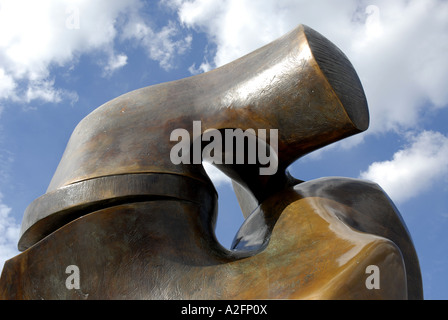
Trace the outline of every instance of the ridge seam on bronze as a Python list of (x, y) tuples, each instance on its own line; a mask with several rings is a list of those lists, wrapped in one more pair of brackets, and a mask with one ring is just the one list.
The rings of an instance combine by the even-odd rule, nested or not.
[[(19, 244), (19, 250), (23, 250), (33, 245), (47, 235), (71, 221), (90, 212), (118, 205), (135, 202), (173, 199), (187, 201), (200, 205), (211, 205), (206, 201), (212, 194), (212, 200), (217, 198), (216, 190), (208, 188), (208, 184), (199, 180), (187, 176), (166, 174), (165, 173), (147, 174), (137, 173), (139, 174), (129, 174), (105, 176), (74, 183), (46, 194), (33, 201), (26, 209), (22, 223)], [(177, 188), (165, 187), (176, 184)], [(167, 180), (171, 182), (166, 184)]]

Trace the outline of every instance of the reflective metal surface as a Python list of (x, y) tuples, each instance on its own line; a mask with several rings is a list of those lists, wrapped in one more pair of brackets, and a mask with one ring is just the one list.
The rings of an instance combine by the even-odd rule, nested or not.
[[(380, 188), (368, 182), (343, 178), (328, 178), (305, 182), (292, 178), (285, 169), (299, 157), (331, 143), (367, 129), (369, 119), (366, 99), (359, 79), (346, 56), (328, 40), (309, 27), (300, 26), (281, 38), (225, 66), (201, 75), (136, 90), (105, 103), (81, 121), (74, 131), (46, 193), (29, 205), (24, 215), (19, 246), (24, 252), (5, 263), (0, 283), (0, 298), (5, 299), (179, 299), (417, 299), (422, 298), (421, 275), (413, 244), (398, 211)], [(217, 194), (201, 164), (174, 164), (170, 158), (170, 151), (176, 143), (170, 140), (170, 133), (181, 127), (193, 135), (192, 121), (201, 121), (201, 134), (210, 129), (278, 129), (277, 153), (278, 169), (274, 175), (259, 175), (260, 164), (222, 164), (218, 167), (231, 177), (246, 220), (235, 239), (233, 250), (226, 250), (217, 242), (214, 232), (217, 210)], [(66, 268), (73, 265), (80, 269), (80, 288), (68, 288)], [(381, 270), (379, 288), (368, 288), (366, 269), (372, 265)]]

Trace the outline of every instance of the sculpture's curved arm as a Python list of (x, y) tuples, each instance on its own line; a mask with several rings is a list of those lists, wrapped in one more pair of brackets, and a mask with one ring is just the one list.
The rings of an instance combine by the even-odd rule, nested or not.
[[(360, 81), (346, 56), (329, 41), (307, 26), (300, 26), (281, 38), (229, 64), (210, 72), (185, 79), (140, 89), (123, 95), (101, 106), (81, 121), (72, 134), (62, 158), (45, 195), (30, 205), (24, 217), (19, 245), (20, 250), (28, 248), (43, 237), (74, 218), (92, 210), (86, 207), (102, 208), (110, 205), (111, 199), (123, 199), (135, 193), (140, 197), (149, 196), (167, 196), (167, 193), (147, 190), (146, 184), (136, 183), (130, 188), (121, 182), (123, 175), (149, 175), (148, 179), (161, 186), (173, 179), (170, 175), (201, 181), (207, 185), (211, 185), (200, 162), (195, 164), (174, 164), (170, 158), (170, 152), (176, 142), (170, 141), (170, 134), (177, 128), (187, 129), (194, 140), (193, 121), (201, 121), (201, 134), (208, 129), (222, 130), (228, 128), (278, 130), (278, 144), (274, 150), (278, 152), (278, 169), (275, 175), (260, 176), (256, 166), (224, 165), (220, 168), (243, 185), (260, 202), (275, 191), (290, 183), (285, 173), (286, 167), (299, 157), (316, 149), (366, 129), (369, 121), (367, 105)], [(171, 187), (169, 196), (180, 198), (184, 196), (178, 187)], [(58, 204), (57, 207), (48, 207), (49, 203)], [(96, 184), (103, 184), (100, 190)]]

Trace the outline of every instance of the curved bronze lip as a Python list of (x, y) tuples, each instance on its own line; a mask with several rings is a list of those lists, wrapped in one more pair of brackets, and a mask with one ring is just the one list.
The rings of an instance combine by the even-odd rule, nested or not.
[(173, 199), (193, 202), (202, 205), (214, 206), (208, 199), (216, 200), (217, 194), (212, 184), (185, 176), (173, 174), (159, 173), (140, 173), (136, 174), (129, 174), (106, 176), (86, 180), (74, 183), (43, 195), (32, 202), (26, 209), (22, 223), (18, 247), (20, 251), (25, 250), (56, 230), (70, 222), (80, 217), (98, 210), (122, 204), (142, 201), (169, 200)]

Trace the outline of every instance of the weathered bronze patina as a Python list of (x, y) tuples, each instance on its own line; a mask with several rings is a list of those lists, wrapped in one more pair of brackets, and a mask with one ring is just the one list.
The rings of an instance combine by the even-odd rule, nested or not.
[[(395, 206), (377, 185), (365, 181), (343, 178), (326, 178), (305, 182), (292, 178), (285, 169), (299, 157), (334, 142), (367, 129), (369, 120), (366, 98), (356, 72), (344, 54), (323, 36), (306, 26), (300, 26), (281, 38), (221, 68), (193, 77), (140, 89), (121, 96), (101, 106), (81, 121), (72, 134), (64, 154), (45, 195), (32, 202), (24, 214), (19, 247), (24, 252), (6, 262), (0, 282), (0, 298), (5, 299), (273, 299), (279, 298), (328, 299), (422, 299), (421, 277), (418, 261), (412, 241)], [(236, 236), (232, 250), (224, 249), (215, 238), (214, 229), (217, 211), (217, 194), (201, 164), (172, 164), (170, 151), (176, 142), (170, 141), (170, 133), (179, 127), (191, 131), (193, 121), (201, 121), (203, 133), (208, 129), (278, 129), (278, 169), (276, 174), (263, 176), (258, 171), (259, 165), (219, 165), (232, 179), (246, 220)], [(381, 272), (379, 289), (366, 287), (366, 267), (376, 265)], [(68, 288), (66, 267), (76, 265), (80, 272), (80, 288)]]

